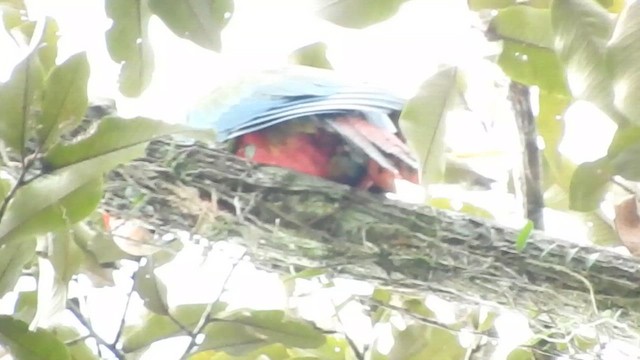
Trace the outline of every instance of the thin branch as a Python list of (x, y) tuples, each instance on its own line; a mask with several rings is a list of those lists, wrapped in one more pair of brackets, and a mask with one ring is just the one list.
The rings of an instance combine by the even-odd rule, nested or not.
[(89, 332), (90, 336), (94, 338), (98, 343), (108, 349), (116, 358), (120, 360), (124, 360), (125, 358), (124, 354), (115, 347), (114, 345), (107, 342), (96, 333), (95, 332), (90, 324), (77, 307), (71, 301), (67, 301), (67, 309), (73, 313), (78, 320)]
[(191, 352), (195, 348), (197, 340), (197, 336), (201, 333), (204, 328), (209, 322), (213, 306), (217, 303), (224, 292), (227, 285), (229, 281), (237, 266), (240, 262), (246, 253), (246, 248), (237, 258), (232, 265), (231, 269), (230, 269), (222, 283), (220, 291), (216, 298), (210, 302), (205, 310), (202, 315), (198, 323), (191, 334), (191, 339), (182, 356), (181, 359), (186, 359)]
[(544, 230), (544, 219), (543, 215), (544, 203), (542, 185), (542, 171), (540, 155), (540, 150), (537, 144), (537, 132), (535, 120), (531, 107), (529, 87), (512, 81), (509, 88), (509, 99), (512, 104), (519, 133), (523, 153), (522, 160), (522, 187), (524, 198), (524, 206), (527, 218), (533, 222), (535, 228), (539, 230)]
[(135, 288), (135, 281), (134, 277), (135, 275), (135, 271), (134, 273), (131, 277), (132, 281), (131, 287), (128, 293), (126, 302), (125, 306), (116, 335), (111, 345), (115, 348), (122, 335), (124, 328), (126, 317), (132, 296), (133, 293)]

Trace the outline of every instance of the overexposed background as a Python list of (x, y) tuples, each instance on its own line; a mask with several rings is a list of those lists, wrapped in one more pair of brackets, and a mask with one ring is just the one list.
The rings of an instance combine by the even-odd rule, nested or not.
[[(182, 122), (190, 105), (215, 88), (247, 72), (283, 66), (293, 50), (317, 41), (327, 42), (329, 59), (338, 72), (382, 84), (407, 97), (411, 96), (420, 84), (441, 65), (459, 66), (466, 78), (469, 110), (456, 110), (449, 115), (447, 141), (453, 152), (461, 154), (494, 153), (481, 169), (498, 180), (497, 191), (483, 194), (460, 194), (458, 189), (445, 186), (434, 188), (434, 194), (472, 202), (489, 210), (501, 222), (517, 227), (523, 224), (520, 206), (505, 191), (507, 171), (519, 160), (517, 137), (505, 89), (508, 80), (501, 75), (500, 69), (485, 57), (495, 52), (496, 44), (485, 43), (478, 19), (466, 9), (466, 0), (414, 0), (406, 3), (392, 19), (363, 30), (352, 30), (339, 27), (314, 17), (312, 0), (235, 0), (236, 6), (231, 22), (223, 32), (223, 51), (218, 54), (176, 37), (155, 16), (150, 23), (150, 34), (154, 49), (156, 69), (151, 85), (140, 98), (125, 98), (117, 91), (118, 65), (111, 61), (105, 48), (104, 33), (110, 26), (101, 0), (28, 0), (31, 17), (53, 16), (60, 23), (59, 63), (78, 51), (87, 51), (92, 67), (89, 92), (91, 97), (115, 98), (121, 116), (146, 116), (172, 122)], [(336, 281), (336, 288), (323, 288), (321, 284), (301, 280), (296, 291), (300, 294), (288, 303), (285, 290), (277, 276), (258, 271), (248, 262), (242, 262), (234, 271), (225, 299), (235, 307), (266, 309), (297, 306), (301, 314), (323, 326), (348, 326), (345, 330), (359, 343), (369, 342), (376, 334), (389, 334), (390, 328), (373, 328), (357, 301), (342, 307), (340, 315), (348, 320), (336, 323), (333, 306), (341, 303), (354, 292), (365, 295), (371, 292), (371, 286), (350, 281)], [(217, 295), (221, 282), (242, 250), (232, 246), (219, 244), (204, 261), (193, 261), (202, 255), (200, 246), (190, 245), (171, 263), (158, 271), (169, 287), (170, 303), (205, 302)], [(604, 154), (616, 127), (603, 116), (597, 116), (587, 104), (577, 102), (567, 117), (567, 134), (560, 150), (577, 163), (597, 158)], [(114, 336), (130, 285), (132, 268), (125, 268), (117, 276), (116, 288), (90, 289), (81, 277), (70, 291), (84, 295), (96, 331), (108, 341)], [(573, 217), (549, 211), (546, 221), (548, 232), (557, 236), (585, 243), (588, 226)], [(524, 318), (511, 316), (496, 323), (505, 338), (503, 354), (531, 336)], [(13, 66), (24, 54), (4, 33), (0, 34), (0, 82), (7, 79)], [(165, 341), (149, 350), (144, 359), (175, 358), (182, 353), (179, 345), (187, 339)], [(140, 301), (134, 301), (130, 313), (131, 321), (135, 321), (142, 313)], [(9, 296), (0, 302), (0, 312), (10, 314), (13, 304)], [(454, 316), (451, 306), (442, 301), (441, 321)], [(24, 279), (19, 288), (34, 289), (33, 279)], [(489, 125), (490, 131), (485, 131), (483, 125)], [(430, 299), (430, 306), (439, 300)], [(389, 348), (393, 343), (380, 344)]]

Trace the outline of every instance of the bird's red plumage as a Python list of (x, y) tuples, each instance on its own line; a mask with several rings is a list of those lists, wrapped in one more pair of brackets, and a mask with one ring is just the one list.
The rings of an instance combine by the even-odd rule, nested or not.
[(260, 164), (283, 167), (303, 173), (336, 181), (347, 178), (339, 172), (351, 170), (331, 168), (336, 164), (332, 160), (350, 146), (356, 146), (369, 156), (369, 161), (364, 165), (367, 172), (351, 185), (364, 189), (375, 187), (388, 192), (395, 191), (394, 179), (403, 179), (417, 183), (418, 179), (417, 170), (412, 162), (413, 156), (406, 144), (393, 134), (375, 126), (362, 117), (354, 116), (342, 116), (334, 119), (318, 120), (332, 122), (329, 127), (332, 132), (319, 126), (310, 132), (308, 126), (297, 130), (295, 123), (287, 123), (240, 136), (237, 143), (236, 154)]
[(249, 159), (260, 164), (277, 166), (286, 168), (314, 176), (327, 178), (329, 174), (329, 163), (335, 150), (330, 148), (319, 146), (315, 138), (314, 134), (298, 133), (275, 140), (269, 136), (269, 132), (264, 130), (244, 135), (240, 138), (236, 154)]

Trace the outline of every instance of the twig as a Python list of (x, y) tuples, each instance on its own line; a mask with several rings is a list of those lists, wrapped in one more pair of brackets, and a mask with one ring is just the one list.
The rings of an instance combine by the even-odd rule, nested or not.
[(94, 331), (92, 327), (87, 320), (80, 311), (71, 301), (67, 301), (67, 309), (70, 310), (79, 321), (89, 332), (90, 336), (94, 338), (98, 343), (108, 349), (116, 358), (120, 360), (124, 360), (125, 358), (124, 354), (117, 349), (114, 345), (107, 342), (103, 339)]
[(122, 335), (124, 328), (126, 317), (132, 296), (133, 293), (135, 288), (135, 281), (134, 277), (135, 275), (135, 271), (131, 278), (132, 280), (132, 284), (128, 294), (125, 306), (116, 335), (111, 345), (114, 347), (116, 347), (119, 340)]
[(196, 345), (196, 338), (204, 328), (209, 322), (211, 313), (214, 305), (218, 302), (224, 291), (234, 271), (246, 253), (246, 248), (237, 258), (237, 260), (233, 263), (231, 268), (222, 283), (222, 285), (219, 293), (214, 300), (211, 301), (207, 306), (200, 319), (198, 323), (191, 334), (191, 339), (182, 356), (181, 359), (186, 359)]
[(22, 162), (22, 169), (18, 179), (5, 198), (0, 206), (0, 223), (2, 220), (6, 212), (8, 205), (15, 196), (19, 188), (25, 184), (25, 179), (28, 171), (30, 167), (30, 163), (26, 163)]
[(529, 90), (527, 86), (512, 81), (509, 88), (509, 98), (513, 107), (523, 153), (521, 171), (524, 206), (527, 218), (533, 222), (535, 229), (544, 230), (544, 219), (543, 215), (544, 203), (542, 185), (542, 171), (540, 155), (540, 150), (537, 144), (537, 131), (534, 116), (531, 107)]

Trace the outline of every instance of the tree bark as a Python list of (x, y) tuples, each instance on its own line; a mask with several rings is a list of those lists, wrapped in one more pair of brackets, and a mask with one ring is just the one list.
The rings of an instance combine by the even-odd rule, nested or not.
[(407, 293), (430, 293), (458, 303), (491, 305), (533, 311), (541, 323), (548, 324), (568, 320), (575, 324), (593, 321), (605, 309), (623, 310), (617, 321), (636, 325), (640, 319), (637, 307), (640, 290), (640, 263), (636, 258), (620, 255), (599, 247), (580, 246), (535, 232), (521, 253), (514, 248), (518, 231), (484, 220), (422, 206), (407, 205), (320, 179), (292, 173), (283, 169), (256, 166), (222, 151), (174, 140), (163, 140), (150, 143), (145, 157), (111, 172), (104, 208), (119, 217), (144, 219), (161, 231), (183, 230), (204, 236), (210, 240), (230, 240), (247, 246), (254, 262), (263, 268), (284, 272), (322, 267), (337, 275), (357, 279)]

